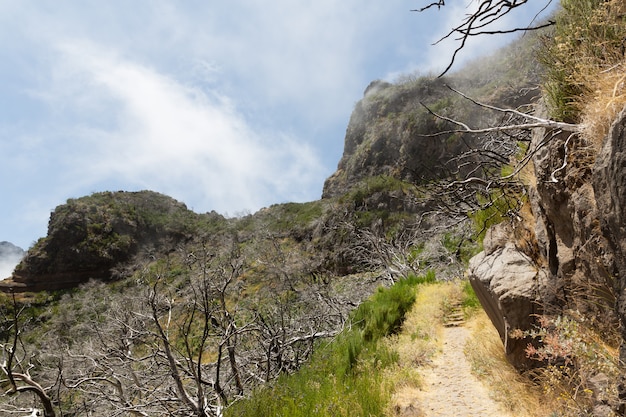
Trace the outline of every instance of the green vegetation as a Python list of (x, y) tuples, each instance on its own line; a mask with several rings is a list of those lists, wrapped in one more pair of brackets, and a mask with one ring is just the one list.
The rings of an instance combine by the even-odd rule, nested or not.
[(469, 281), (465, 280), (467, 281), (463, 281), (462, 288), (462, 304), (465, 310), (473, 311), (482, 307), (476, 294)]
[[(547, 80), (544, 86), (545, 94), (551, 105), (552, 116), (558, 119), (571, 122), (581, 121), (581, 113), (589, 101), (604, 96), (603, 103), (608, 98), (616, 99), (623, 94), (623, 87), (615, 91), (611, 91), (619, 86), (611, 82), (608, 90), (598, 91), (606, 77), (615, 81), (621, 77), (620, 64), (623, 60), (623, 41), (626, 36), (625, 12), (626, 6), (622, 0), (561, 0), (562, 9), (556, 16), (556, 27), (553, 34), (545, 39), (543, 49), (540, 54), (540, 58), (546, 69)], [(623, 103), (623, 97), (619, 100)]]
[(486, 232), (492, 226), (500, 223), (505, 220), (507, 215), (511, 213), (517, 213), (521, 208), (525, 200), (518, 194), (514, 191), (504, 189), (493, 191), (488, 195), (477, 195), (477, 201), (483, 208), (469, 213), (468, 215), (471, 220), (474, 227), (475, 237), (476, 241), (480, 243), (481, 247)]
[[(305, 235), (307, 231), (311, 229), (314, 222), (322, 217), (325, 209), (325, 202), (321, 200), (304, 203), (291, 203), (277, 204), (263, 210), (255, 217), (260, 218), (262, 222), (266, 225), (268, 232), (283, 234), (288, 233), (299, 236)], [(253, 223), (247, 226), (254, 227)]]
[(446, 232), (443, 236), (441, 242), (446, 251), (460, 261), (463, 265), (467, 265), (472, 256), (473, 256), (478, 252), (479, 246), (476, 244), (474, 239), (471, 239), (457, 232)]
[(380, 288), (371, 298), (356, 309), (344, 331), (330, 343), (319, 345), (310, 362), (294, 374), (282, 376), (270, 386), (260, 388), (250, 398), (237, 402), (227, 410), (226, 416), (276, 417), (343, 416), (382, 416), (390, 398), (390, 392), (384, 381), (385, 369), (397, 363), (399, 355), (382, 342), (383, 338), (398, 331), (408, 311), (415, 302), (417, 285), (434, 281), (434, 273), (423, 277), (412, 276), (399, 281), (391, 288)]
[(354, 187), (347, 193), (339, 198), (339, 203), (353, 203), (356, 207), (360, 207), (366, 204), (368, 197), (371, 197), (374, 193), (384, 192), (401, 191), (406, 192), (414, 187), (413, 185), (402, 181), (388, 175), (376, 175), (378, 176), (369, 177), (362, 181)]

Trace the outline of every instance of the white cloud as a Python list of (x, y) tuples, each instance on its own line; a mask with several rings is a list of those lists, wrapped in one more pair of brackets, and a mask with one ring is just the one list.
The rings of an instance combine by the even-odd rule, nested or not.
[(19, 262), (19, 260), (15, 261), (4, 260), (0, 260), (0, 280), (10, 277), (15, 267)]
[(309, 146), (278, 131), (268, 132), (259, 131), (250, 126), (228, 98), (215, 93), (184, 85), (152, 68), (131, 61), (91, 43), (75, 42), (61, 46), (59, 73), (65, 76), (56, 80), (55, 90), (71, 91), (62, 98), (65, 104), (96, 109), (101, 103), (106, 103), (105, 114), (114, 115), (115, 125), (96, 129), (92, 124), (71, 131), (73, 146), (82, 150), (77, 157), (67, 158), (66, 163), (71, 166), (76, 185), (86, 186), (106, 180), (141, 188), (155, 189), (183, 199), (190, 204), (199, 203), (205, 210), (231, 211), (239, 209), (257, 209), (277, 198), (302, 198), (300, 191), (309, 188), (319, 175), (321, 167), (316, 155)]
[(7, 278), (11, 276), (14, 269), (21, 260), (21, 256), (17, 255), (8, 255), (4, 257), (0, 257), (0, 280)]

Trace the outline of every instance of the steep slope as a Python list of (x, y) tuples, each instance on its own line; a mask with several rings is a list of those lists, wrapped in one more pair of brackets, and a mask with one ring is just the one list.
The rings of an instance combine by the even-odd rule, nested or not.
[[(444, 78), (422, 77), (410, 77), (395, 84), (375, 80), (365, 89), (364, 96), (355, 106), (346, 130), (344, 151), (336, 172), (325, 181), (322, 197), (326, 198), (343, 194), (364, 178), (385, 175), (416, 184), (423, 184), (447, 178), (455, 179), (464, 175), (473, 168), (464, 168), (458, 164), (457, 157), (480, 146), (486, 137), (448, 132), (459, 127), (433, 115), (431, 112), (472, 125), (499, 125), (502, 115), (488, 112), (463, 98), (447, 86), (451, 86), (475, 99), (495, 106), (515, 108), (530, 104), (538, 98), (541, 70), (534, 56), (534, 50), (537, 40), (534, 36), (528, 36), (499, 51), (492, 56), (470, 64), (458, 72)], [(479, 155), (473, 155), (475, 163)]]
[[(491, 311), (494, 324), (498, 329), (510, 359), (520, 368), (526, 367), (529, 361), (544, 368), (536, 373), (545, 377), (546, 390), (560, 390), (568, 415), (624, 415), (626, 408), (625, 372), (622, 365), (626, 352), (624, 325), (626, 315), (624, 267), (625, 269), (624, 164), (626, 87), (623, 82), (624, 37), (626, 30), (624, 18), (625, 4), (620, 1), (588, 2), (563, 2), (563, 9), (557, 16), (556, 37), (549, 43), (545, 57), (549, 77), (545, 83), (547, 108), (538, 111), (578, 123), (578, 129), (571, 133), (537, 128), (530, 143), (532, 170), (525, 187), (530, 201), (518, 218), (492, 229), (490, 243), (470, 265), (471, 280)], [(516, 272), (519, 267), (505, 252), (514, 252), (529, 273), (514, 285), (497, 279)]]

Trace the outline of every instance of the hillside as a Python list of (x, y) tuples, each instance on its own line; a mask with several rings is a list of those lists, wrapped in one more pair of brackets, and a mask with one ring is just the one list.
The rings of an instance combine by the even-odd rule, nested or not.
[[(620, 2), (565, 2), (555, 28), (538, 36), (525, 36), (511, 46), (443, 78), (412, 76), (394, 83), (372, 81), (355, 107), (346, 130), (344, 151), (336, 172), (326, 181), (320, 201), (278, 204), (240, 218), (226, 218), (216, 213), (193, 213), (182, 203), (155, 192), (103, 192), (67, 201), (52, 212), (47, 233), (30, 249), (9, 280), (0, 283), (5, 382), (0, 409), (21, 412), (36, 406), (48, 415), (212, 416), (217, 415), (285, 415), (274, 408), (304, 415), (404, 415), (392, 407), (395, 392), (419, 386), (419, 370), (435, 354), (431, 343), (453, 297), (462, 301), (468, 318), (476, 315), (478, 299), (501, 341), (496, 346), (521, 377), (520, 387), (539, 386), (534, 395), (554, 416), (624, 415), (623, 368), (626, 310), (622, 294), (626, 285), (622, 271), (626, 268), (623, 157), (626, 95), (619, 42), (626, 34)], [(496, 365), (493, 351), (473, 359), (480, 374), (490, 375)], [(424, 294), (439, 298), (422, 323), (409, 311), (427, 305)], [(527, 121), (524, 112), (539, 120), (562, 121), (560, 125), (534, 124), (532, 128), (514, 127)], [(398, 345), (400, 341), (412, 346), (410, 361)], [(445, 291), (436, 282), (454, 282)], [(495, 107), (519, 109), (515, 112), (499, 112)], [(515, 403), (515, 391), (502, 402)], [(604, 109), (600, 118), (597, 103), (601, 97)]]

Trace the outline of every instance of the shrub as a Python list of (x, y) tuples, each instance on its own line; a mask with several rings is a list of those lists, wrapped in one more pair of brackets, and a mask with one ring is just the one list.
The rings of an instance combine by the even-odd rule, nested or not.
[(481, 208), (468, 214), (474, 228), (474, 237), (481, 246), (486, 232), (490, 227), (503, 221), (511, 213), (517, 213), (522, 208), (525, 199), (513, 190), (500, 189), (491, 192), (487, 195), (477, 195), (477, 200)]
[(536, 341), (525, 349), (528, 357), (540, 361), (546, 366), (536, 373), (544, 391), (558, 401), (564, 404), (563, 410), (571, 410), (572, 416), (589, 415), (595, 403), (609, 401), (617, 397), (617, 388), (615, 383), (607, 383), (605, 387), (597, 387), (590, 382), (594, 376), (602, 375), (609, 381), (617, 381), (619, 373), (619, 360), (616, 347), (606, 346), (602, 338), (589, 325), (583, 316), (573, 312), (571, 314), (552, 317), (540, 315), (537, 328), (518, 335), (523, 337), (530, 336)]
[(398, 282), (390, 288), (381, 288), (375, 293), (373, 297), (361, 304), (354, 314), (353, 321), (361, 328), (365, 341), (376, 341), (383, 337), (396, 332), (400, 327), (407, 311), (413, 304), (415, 300), (415, 293), (410, 289), (421, 280), (414, 276), (398, 281)]

